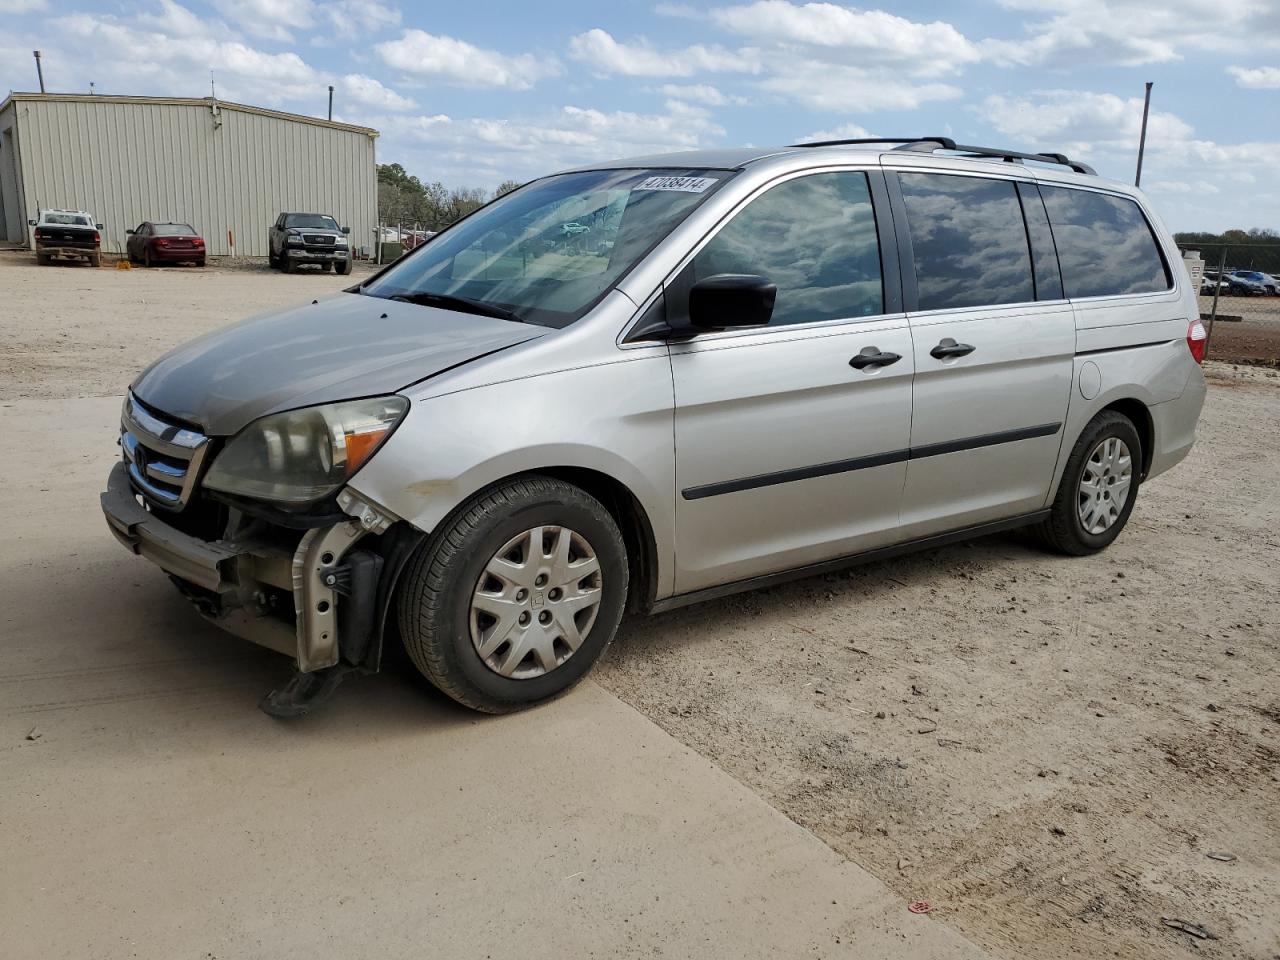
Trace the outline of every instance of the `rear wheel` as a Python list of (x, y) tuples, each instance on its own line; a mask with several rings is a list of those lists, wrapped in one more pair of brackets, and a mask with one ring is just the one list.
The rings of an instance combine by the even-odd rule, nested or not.
[(101, 266), (101, 252), (96, 250), (89, 255), (89, 265), (96, 268)]
[(529, 476), (501, 484), (469, 502), (444, 524), (411, 561), (398, 595), (399, 624), (407, 652), (419, 670), (444, 693), (466, 706), (488, 713), (511, 712), (553, 698), (578, 683), (611, 642), (625, 606), (629, 574), (625, 546), (614, 519), (601, 503), (577, 487), (546, 477)]
[(37, 252), (36, 256), (37, 264), (40, 265), (50, 265), (52, 258), (49, 254)]
[(204, 268), (206, 265), (206, 258), (201, 256), (195, 263), (196, 267)]
[(1054, 549), (1072, 555), (1086, 555), (1102, 550), (1114, 541), (1126, 524), (1136, 500), (1143, 457), (1140, 438), (1131, 420), (1115, 411), (1102, 411), (1086, 426), (1070, 455), (1050, 515), (1040, 526), (1041, 537)]

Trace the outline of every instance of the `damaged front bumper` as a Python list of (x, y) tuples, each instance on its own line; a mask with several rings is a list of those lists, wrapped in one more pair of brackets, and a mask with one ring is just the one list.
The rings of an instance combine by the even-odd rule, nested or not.
[[(349, 519), (305, 531), (292, 553), (275, 543), (227, 540), (206, 541), (178, 530), (140, 503), (130, 482), (126, 463), (114, 466), (100, 502), (110, 530), (123, 545), (168, 572), (205, 618), (231, 633), (294, 658), (299, 671), (309, 673), (344, 663), (354, 666), (377, 666), (382, 619), (390, 586), (382, 577), (386, 551), (353, 549), (366, 536), (384, 534), (398, 519), (349, 491), (340, 492), (337, 503)], [(292, 611), (280, 609), (270, 601), (286, 595), (292, 596)], [(396, 549), (392, 568), (398, 567), (405, 549)]]

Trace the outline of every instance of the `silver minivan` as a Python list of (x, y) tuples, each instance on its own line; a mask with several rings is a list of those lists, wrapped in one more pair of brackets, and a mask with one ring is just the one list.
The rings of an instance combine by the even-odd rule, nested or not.
[(295, 659), (294, 676), (262, 702), (276, 716), (307, 712), (352, 671), (377, 671), (384, 645), (399, 638), (423, 675), (452, 698), (481, 711), (504, 712), (549, 699), (575, 684), (607, 648), (626, 610), (651, 612), (954, 540), (1028, 525), (1056, 550), (1082, 556), (1105, 548), (1126, 525), (1141, 483), (1187, 456), (1203, 401), (1205, 332), (1179, 251), (1140, 193), (1059, 154), (1021, 154), (934, 138), (685, 153), (602, 163), (536, 180), (471, 214), (381, 272), (338, 295), (214, 332), (174, 350), (135, 379), (124, 402), (119, 462), (101, 502), (117, 539), (160, 566), (206, 618)]

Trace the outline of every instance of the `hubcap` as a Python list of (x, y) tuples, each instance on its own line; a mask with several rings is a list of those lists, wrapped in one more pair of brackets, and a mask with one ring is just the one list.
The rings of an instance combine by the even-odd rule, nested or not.
[(1132, 456), (1126, 443), (1118, 437), (1107, 437), (1097, 445), (1086, 461), (1078, 493), (1078, 510), (1082, 525), (1087, 532), (1095, 535), (1106, 532), (1117, 520), (1127, 501), (1132, 481)]
[(487, 563), (473, 594), (469, 617), (471, 638), (477, 654), (492, 671), (511, 679), (529, 679), (544, 675), (567, 661), (586, 639), (594, 623), (603, 597), (600, 566), (593, 548), (582, 535), (562, 526), (543, 526), (530, 529), (509, 540)]

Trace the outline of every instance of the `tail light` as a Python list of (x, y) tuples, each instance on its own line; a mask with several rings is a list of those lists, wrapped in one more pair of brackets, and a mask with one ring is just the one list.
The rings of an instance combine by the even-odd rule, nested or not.
[(194, 237), (192, 240), (192, 244), (197, 247), (204, 247), (204, 240), (199, 237)]
[(166, 238), (161, 237), (154, 240), (154, 245), (158, 247), (165, 247), (169, 246), (170, 241)]
[(1193, 358), (1198, 364), (1202, 364), (1206, 358), (1208, 338), (1207, 332), (1201, 320), (1195, 319), (1189, 324), (1186, 336), (1186, 342)]
[(42, 231), (37, 227), (34, 232), (34, 240), (40, 240), (44, 239), (44, 235)]
[(95, 245), (100, 245), (101, 240), (100, 233), (95, 230), (94, 237), (94, 241)]

